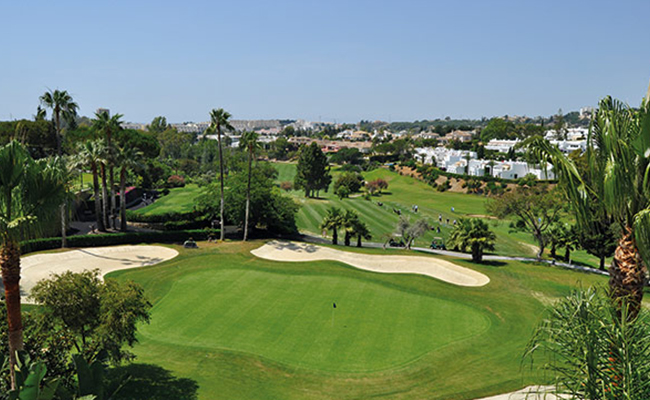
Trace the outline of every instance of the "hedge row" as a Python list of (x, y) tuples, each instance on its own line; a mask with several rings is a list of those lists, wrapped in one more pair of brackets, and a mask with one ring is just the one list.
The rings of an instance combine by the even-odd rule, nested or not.
[[(71, 236), (67, 238), (69, 247), (94, 247), (127, 244), (154, 243), (164, 243), (183, 242), (191, 237), (196, 240), (206, 240), (211, 235), (214, 237), (218, 236), (220, 230), (188, 230), (156, 232), (134, 232), (92, 235), (85, 235)], [(61, 248), (61, 237), (28, 240), (21, 242), (20, 245), (22, 254), (45, 250)]]
[(199, 213), (194, 211), (182, 213), (178, 212), (172, 212), (160, 214), (150, 215), (139, 214), (131, 210), (127, 210), (126, 216), (128, 221), (146, 223), (164, 223), (170, 221), (184, 221), (193, 220), (200, 216)]

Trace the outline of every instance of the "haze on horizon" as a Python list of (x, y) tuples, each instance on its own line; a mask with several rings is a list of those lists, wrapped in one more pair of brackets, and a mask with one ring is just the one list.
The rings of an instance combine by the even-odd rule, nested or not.
[(171, 122), (206, 121), (211, 108), (225, 107), (236, 119), (268, 119), (283, 118), (346, 122), (369, 120), (399, 121), (444, 118), (476, 118), (506, 115), (547, 115), (596, 105), (599, 99), (609, 94), (636, 107), (645, 94), (650, 76), (650, 47), (644, 45), (650, 37), (650, 2), (645, 0), (572, 2), (472, 1), (353, 1), (203, 2), (74, 2), (9, 2), (0, 6), (3, 16), (0, 34), (3, 54), (0, 66), (0, 120), (33, 118), (40, 96), (48, 89), (68, 90), (80, 106), (80, 115), (91, 116), (99, 106), (124, 114), (124, 120), (144, 123), (161, 114)]

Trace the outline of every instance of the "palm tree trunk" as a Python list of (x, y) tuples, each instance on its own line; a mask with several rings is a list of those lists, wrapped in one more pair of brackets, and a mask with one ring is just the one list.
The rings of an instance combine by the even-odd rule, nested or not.
[(67, 205), (65, 201), (60, 207), (60, 212), (61, 234), (61, 247), (66, 249), (67, 245), (67, 235), (66, 237), (67, 229)]
[(646, 278), (646, 270), (635, 242), (632, 228), (626, 227), (624, 236), (620, 240), (615, 252), (614, 258), (612, 264), (609, 269), (610, 277), (609, 283), (612, 298), (617, 302), (619, 306), (627, 305), (627, 316), (629, 320), (635, 319), (640, 310), (643, 294), (643, 290)]
[(2, 278), (5, 289), (5, 299), (7, 312), (8, 328), (8, 344), (10, 356), (10, 363), (11, 385), (12, 389), (16, 388), (15, 368), (16, 362), (16, 351), (23, 350), (24, 346), (23, 341), (23, 330), (21, 318), (20, 277), (20, 254), (18, 246), (16, 242), (9, 240), (5, 244), (0, 251), (0, 262)]
[(360, 234), (358, 237), (357, 235), (357, 247), (362, 247), (362, 239)]
[(247, 241), (248, 231), (249, 212), (250, 206), (250, 188), (251, 184), (252, 164), (252, 151), (249, 152), (248, 173), (247, 191), (246, 200), (245, 219), (244, 230), (244, 234), (243, 241)]
[[(62, 249), (67, 247), (66, 224), (67, 226), (67, 209), (65, 201), (61, 206), (60, 214), (61, 224), (61, 239), (62, 237), (61, 245)], [(57, 154), (60, 158), (62, 155), (62, 147), (60, 133), (60, 119), (59, 112), (55, 112), (56, 129), (57, 149)]]
[(62, 142), (60, 134), (60, 118), (59, 114), (60, 112), (56, 109), (55, 108), (54, 113), (55, 120), (56, 128), (55, 126), (57, 145), (57, 154), (59, 157), (62, 156)]
[(116, 195), (115, 191), (114, 172), (112, 164), (109, 168), (109, 181), (111, 201), (110, 203), (111, 207), (111, 211), (112, 225), (113, 229), (117, 229), (116, 222), (117, 214)]
[(104, 224), (104, 219), (102, 213), (102, 209), (100, 201), (100, 195), (99, 184), (98, 173), (96, 165), (93, 165), (92, 169), (93, 175), (93, 184), (95, 203), (95, 211), (97, 223), (97, 229), (101, 232), (105, 232), (106, 228)]
[(336, 228), (333, 229), (332, 243), (333, 245), (337, 245), (338, 243), (338, 233)]
[(220, 236), (220, 240), (223, 241), (225, 237), (224, 220), (224, 177), (223, 158), (222, 151), (221, 134), (221, 130), (220, 126), (217, 126), (218, 138), (219, 161), (220, 175), (220, 230), (221, 228)]
[(108, 211), (109, 205), (107, 187), (106, 166), (102, 162), (101, 167), (102, 189), (102, 198), (103, 222), (105, 227), (108, 228), (110, 227), (108, 218), (109, 210)]
[(472, 247), (472, 261), (477, 263), (481, 263), (482, 261), (482, 249), (477, 245), (473, 246)]
[(120, 173), (120, 229), (123, 233), (127, 231), (126, 210), (126, 198), (125, 194), (126, 178), (126, 170), (123, 166)]

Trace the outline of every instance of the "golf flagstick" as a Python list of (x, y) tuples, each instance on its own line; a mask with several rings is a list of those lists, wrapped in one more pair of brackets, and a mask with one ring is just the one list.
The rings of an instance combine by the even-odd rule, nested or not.
[(333, 303), (332, 314), (331, 325), (333, 328), (334, 324), (334, 311), (336, 308), (336, 303)]

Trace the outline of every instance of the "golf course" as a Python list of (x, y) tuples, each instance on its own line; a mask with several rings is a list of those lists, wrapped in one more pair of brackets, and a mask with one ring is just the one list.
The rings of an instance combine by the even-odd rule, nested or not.
[[(361, 173), (367, 182), (380, 178), (388, 182), (388, 189), (368, 200), (359, 195), (344, 199), (340, 199), (333, 193), (332, 184), (327, 192), (320, 192), (318, 198), (306, 198), (303, 192), (295, 190), (288, 191), (301, 206), (296, 219), (298, 228), (302, 232), (318, 236), (322, 234), (320, 225), (329, 207), (337, 207), (346, 210), (352, 210), (359, 214), (361, 220), (367, 224), (372, 236), (372, 242), (384, 242), (387, 238), (395, 235), (395, 227), (400, 217), (392, 210), (399, 209), (402, 215), (413, 221), (419, 218), (426, 218), (433, 227), (440, 227), (441, 233), (431, 231), (416, 240), (414, 245), (428, 247), (434, 237), (447, 238), (453, 226), (453, 221), (465, 217), (474, 217), (485, 218), (496, 235), (495, 254), (519, 257), (533, 257), (537, 251), (537, 245), (530, 234), (512, 229), (510, 220), (498, 220), (486, 215), (486, 196), (451, 192), (439, 192), (427, 184), (412, 177), (401, 175), (384, 167)], [(274, 167), (278, 170), (277, 182), (293, 181), (296, 171), (296, 163), (273, 163)], [(594, 268), (598, 268), (598, 259), (582, 250), (572, 252), (570, 260)], [(333, 183), (341, 172), (332, 166)], [(418, 205), (418, 212), (413, 212), (412, 205)], [(438, 217), (442, 216), (442, 224), (438, 223)]]
[[(154, 364), (167, 370), (177, 377), (195, 382), (199, 399), (332, 399), (381, 397), (385, 398), (472, 399), (513, 391), (529, 385), (545, 383), (542, 375), (522, 364), (523, 351), (546, 306), (580, 285), (605, 284), (605, 278), (552, 267), (515, 262), (475, 264), (468, 261), (395, 250), (349, 248), (344, 250), (360, 255), (416, 256), (430, 260), (433, 266), (440, 259), (489, 278), (489, 283), (474, 287), (461, 286), (420, 274), (404, 273), (380, 273), (359, 269), (338, 261), (274, 261), (253, 255), (268, 244), (264, 241), (249, 242), (199, 243), (199, 250), (172, 246), (180, 255), (159, 264), (112, 272), (107, 279), (132, 280), (142, 285), (153, 304), (150, 323), (139, 327), (136, 366)], [(126, 387), (123, 396), (138, 389), (135, 381)]]

